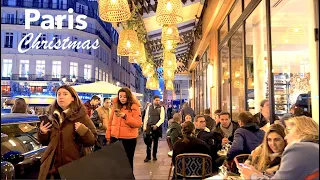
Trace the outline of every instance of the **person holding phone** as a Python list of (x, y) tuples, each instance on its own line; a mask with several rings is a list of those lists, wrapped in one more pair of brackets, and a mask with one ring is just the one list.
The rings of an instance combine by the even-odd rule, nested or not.
[(85, 149), (94, 145), (96, 140), (97, 134), (95, 127), (86, 112), (86, 110), (76, 92), (71, 86), (63, 85), (57, 89), (56, 95), (56, 99), (52, 105), (49, 108), (48, 118), (42, 116), (40, 126), (38, 133), (38, 139), (42, 145), (46, 145), (48, 146), (41, 158), (41, 165), (38, 179), (41, 180), (54, 178), (55, 179), (61, 179), (57, 168), (83, 157)]
[(113, 99), (113, 107), (110, 116), (107, 129), (106, 134), (107, 143), (113, 143), (117, 141), (121, 141), (124, 147), (131, 166), (133, 171), (133, 160), (137, 141), (138, 133), (139, 129), (142, 124), (141, 113), (140, 108), (140, 104), (136, 97), (132, 93), (130, 89), (125, 87), (126, 88), (121, 88), (118, 92), (118, 96)]

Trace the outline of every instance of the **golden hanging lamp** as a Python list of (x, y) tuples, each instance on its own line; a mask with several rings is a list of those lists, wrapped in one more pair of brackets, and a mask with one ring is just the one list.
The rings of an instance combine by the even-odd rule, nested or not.
[(177, 24), (183, 21), (182, 12), (182, 4), (181, 0), (159, 0), (157, 5), (156, 14), (156, 21), (161, 24)]
[(177, 69), (177, 65), (176, 58), (175, 54), (174, 54), (170, 52), (166, 52), (166, 50), (163, 54), (164, 58), (163, 64), (163, 68), (166, 69), (176, 70)]
[(154, 68), (152, 64), (148, 63), (144, 63), (144, 65), (143, 63), (141, 67), (142, 69), (142, 74), (146, 77), (150, 77), (154, 75)]
[(128, 20), (131, 16), (131, 14), (128, 2), (127, 0), (100, 0), (98, 1), (99, 15), (100, 19), (107, 22), (120, 22)]
[(169, 69), (165, 69), (164, 67), (163, 74), (163, 79), (166, 80), (174, 80), (174, 75), (175, 77), (174, 73), (174, 70)]
[(174, 88), (172, 80), (167, 80), (166, 83), (166, 90), (174, 90)]
[(139, 49), (137, 53), (139, 54), (136, 56), (129, 56), (129, 60), (127, 60), (131, 63), (142, 64), (146, 62), (146, 58), (145, 47), (143, 43), (141, 42), (139, 42)]
[(136, 56), (129, 56), (128, 61), (130, 63), (135, 64), (139, 64), (136, 58), (138, 57)]
[(138, 39), (137, 34), (134, 30), (127, 29), (120, 32), (118, 45), (117, 50), (117, 54), (120, 56), (137, 56), (139, 52), (138, 50), (139, 48), (139, 43)]
[(159, 89), (159, 80), (154, 76), (150, 77), (147, 79), (146, 85), (146, 88), (151, 90), (155, 90)]
[[(180, 38), (178, 29), (176, 24), (172, 24), (170, 25), (166, 25), (162, 27), (162, 31), (161, 42), (163, 44), (169, 43), (167, 44), (176, 44), (180, 42)], [(171, 42), (168, 42), (169, 41)]]

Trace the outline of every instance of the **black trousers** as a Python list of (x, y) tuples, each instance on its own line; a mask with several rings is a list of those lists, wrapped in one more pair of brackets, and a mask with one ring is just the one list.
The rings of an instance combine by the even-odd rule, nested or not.
[(137, 138), (131, 139), (123, 139), (119, 138), (119, 139), (112, 137), (111, 136), (110, 142), (113, 143), (117, 141), (121, 141), (122, 142), (126, 152), (129, 162), (131, 166), (133, 172), (133, 162), (135, 150), (137, 142)]
[(153, 147), (152, 154), (153, 158), (156, 158), (157, 156), (157, 152), (158, 146), (159, 136), (157, 135), (148, 135), (146, 136), (150, 136), (148, 137), (152, 139), (152, 141), (149, 141), (146, 145), (147, 145), (147, 151), (146, 149), (147, 157), (145, 158), (150, 159), (151, 159), (151, 149), (152, 143), (153, 141)]

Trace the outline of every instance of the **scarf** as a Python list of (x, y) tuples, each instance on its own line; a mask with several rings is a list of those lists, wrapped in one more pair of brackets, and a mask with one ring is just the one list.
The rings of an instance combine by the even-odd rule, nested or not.
[(230, 137), (232, 135), (233, 129), (233, 124), (231, 121), (230, 124), (228, 128), (225, 128), (221, 125), (220, 127), (225, 137), (228, 136), (226, 137)]

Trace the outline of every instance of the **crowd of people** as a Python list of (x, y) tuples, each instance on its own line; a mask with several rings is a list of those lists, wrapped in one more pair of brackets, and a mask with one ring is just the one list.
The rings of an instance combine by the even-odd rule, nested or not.
[[(211, 119), (209, 109), (205, 111), (204, 115), (197, 115), (190, 120), (182, 117), (177, 113), (173, 115), (173, 119), (169, 121), (170, 125), (167, 134), (171, 139), (173, 146), (172, 161), (175, 165), (175, 157), (180, 154), (187, 153), (199, 153), (211, 155), (212, 161), (212, 167), (213, 174), (217, 174), (220, 167), (225, 166), (229, 172), (240, 175), (245, 179), (304, 179), (311, 176), (315, 179), (319, 179), (319, 125), (310, 117), (310, 114), (302, 111), (297, 107), (293, 106), (289, 114), (287, 114), (280, 118), (276, 116), (276, 121), (270, 125), (269, 104), (269, 99), (261, 101), (261, 111), (254, 115), (247, 111), (240, 112), (237, 116), (237, 122), (233, 121), (230, 113), (216, 110)], [(247, 161), (238, 164), (237, 157), (247, 155)], [(217, 153), (223, 150), (227, 151), (225, 155)]]
[[(39, 141), (48, 147), (41, 159), (42, 164), (40, 170), (39, 179), (60, 179), (58, 168), (110, 144), (119, 141), (123, 144), (130, 165), (133, 171), (133, 162), (139, 129), (143, 131), (143, 136), (146, 147), (146, 157), (144, 162), (157, 161), (158, 142), (166, 128), (166, 135), (170, 137), (173, 146), (172, 161), (174, 165), (177, 155), (185, 153), (200, 153), (209, 155), (212, 159), (212, 171), (217, 174), (219, 167), (224, 166), (235, 173), (239, 173), (246, 179), (303, 179), (319, 171), (319, 126), (309, 115), (293, 105), (289, 114), (276, 118), (275, 123), (270, 124), (269, 100), (264, 100), (260, 103), (261, 111), (254, 115), (247, 111), (238, 113), (235, 121), (230, 113), (218, 109), (211, 114), (210, 109), (206, 109), (203, 114), (197, 115), (186, 102), (180, 112), (176, 112), (172, 109), (172, 105), (165, 106), (160, 100), (160, 96), (154, 96), (151, 103), (147, 103), (142, 110), (139, 100), (133, 95), (129, 88), (121, 88), (114, 99), (107, 98), (101, 99), (97, 96), (93, 96), (88, 102), (82, 103), (76, 91), (68, 85), (62, 85), (57, 89), (55, 102), (47, 109), (48, 122), (41, 121), (38, 134)], [(17, 98), (12, 109), (12, 113), (27, 113), (27, 104), (23, 98)], [(238, 156), (244, 154), (250, 154), (245, 162), (239, 164), (234, 161)], [(228, 150), (224, 155), (218, 154), (222, 150)]]

